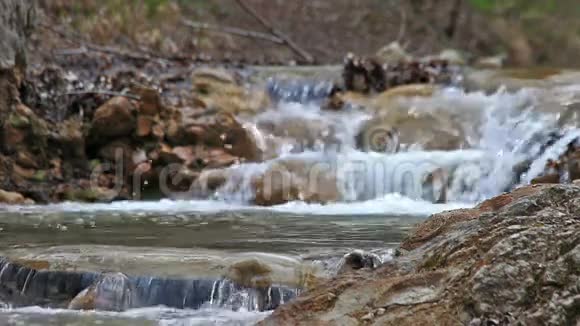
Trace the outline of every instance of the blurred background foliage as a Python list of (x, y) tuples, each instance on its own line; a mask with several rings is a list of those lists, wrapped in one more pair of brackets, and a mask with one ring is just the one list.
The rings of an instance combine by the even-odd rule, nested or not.
[[(576, 0), (350, 0), (244, 0), (272, 24), (314, 55), (318, 63), (338, 63), (347, 51), (368, 55), (392, 41), (399, 41), (409, 52), (419, 55), (431, 54), (446, 48), (455, 48), (473, 56), (508, 54), (512, 65), (580, 66), (580, 3)], [(182, 24), (183, 19), (199, 22), (265, 32), (264, 28), (238, 6), (236, 0), (41, 0), (42, 5), (55, 24), (66, 24), (91, 41), (106, 44), (112, 43), (132, 47), (145, 46), (161, 52), (181, 52), (203, 54), (218, 60), (241, 58), (249, 62), (272, 61), (289, 62), (294, 56), (286, 47), (262, 41), (188, 28)]]

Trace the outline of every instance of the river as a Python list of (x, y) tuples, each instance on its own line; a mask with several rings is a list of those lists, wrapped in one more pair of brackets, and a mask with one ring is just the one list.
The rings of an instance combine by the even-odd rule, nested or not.
[[(267, 162), (238, 165), (230, 169), (228, 182), (216, 191), (201, 198), (191, 198), (117, 202), (106, 204), (63, 203), (45, 206), (0, 206), (0, 256), (48, 265), (51, 270), (118, 272), (140, 277), (191, 278), (222, 278), (234, 263), (254, 258), (272, 267), (272, 282), (299, 290), (306, 274), (321, 278), (331, 277), (344, 255), (354, 250), (362, 250), (376, 254), (384, 262), (391, 258), (397, 246), (413, 226), (431, 214), (451, 209), (473, 206), (478, 201), (498, 194), (519, 183), (527, 183), (540, 173), (547, 160), (561, 155), (567, 143), (579, 136), (577, 120), (561, 121), (567, 106), (580, 98), (580, 83), (564, 74), (550, 82), (526, 80), (513, 89), (505, 88), (492, 91), (467, 91), (459, 87), (444, 88), (427, 97), (412, 97), (399, 102), (408, 112), (413, 111), (454, 121), (463, 131), (463, 147), (450, 150), (431, 150), (410, 144), (398, 153), (369, 153), (356, 149), (354, 138), (370, 112), (352, 109), (337, 113), (322, 110), (320, 99), (328, 93), (328, 80), (269, 80), (269, 90), (279, 101), (267, 112), (247, 119), (245, 123), (256, 128), (256, 137), (268, 144), (265, 128), (274, 133), (283, 130), (286, 136), (283, 143), (269, 145), (275, 154)], [(0, 325), (250, 325), (266, 317), (270, 311), (258, 311), (247, 293), (241, 294), (243, 303), (235, 303), (227, 298), (216, 303), (212, 289), (211, 300), (197, 309), (183, 309), (160, 306), (138, 308), (120, 312), (76, 311), (59, 308), (19, 305), (0, 301)], [(300, 162), (302, 167), (322, 164), (333, 172), (341, 198), (336, 202), (323, 205), (298, 201), (266, 208), (248, 204), (246, 197), (255, 191), (243, 180), (245, 176), (258, 174), (281, 162)], [(439, 168), (450, 171), (452, 181), (448, 186), (445, 203), (433, 203), (436, 196), (425, 190), (424, 176)], [(323, 141), (306, 144), (309, 136), (301, 132), (293, 134), (296, 125), (333, 134), (332, 143)], [(531, 169), (514, 181), (514, 167), (524, 160), (532, 160)], [(546, 148), (541, 148), (553, 131), (561, 132), (561, 137)], [(413, 128), (429, 128), (428, 123)], [(298, 121), (288, 127), (287, 121)]]

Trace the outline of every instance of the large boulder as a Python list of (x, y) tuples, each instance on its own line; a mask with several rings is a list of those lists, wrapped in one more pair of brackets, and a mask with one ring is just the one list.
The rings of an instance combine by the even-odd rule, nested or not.
[(221, 111), (216, 114), (202, 117), (194, 120), (188, 117), (183, 117), (181, 122), (176, 122), (178, 130), (175, 135), (169, 138), (175, 145), (187, 145), (196, 144), (205, 146), (209, 148), (219, 148), (243, 161), (250, 162), (261, 161), (263, 156), (258, 140), (255, 134), (241, 122), (231, 113)]
[(464, 209), (437, 214), (418, 226), (402, 244), (395, 259), (374, 271), (361, 270), (341, 275), (277, 309), (262, 325), (505, 325), (511, 324), (532, 325), (576, 325), (580, 317), (580, 293), (578, 287), (580, 280), (580, 187), (571, 185), (525, 187), (486, 201), (472, 209)]
[(394, 109), (368, 120), (363, 124), (357, 137), (357, 146), (365, 151), (388, 152), (394, 152), (401, 146), (406, 149), (416, 147), (426, 150), (452, 150), (470, 147), (465, 133), (461, 125), (444, 114), (435, 114), (427, 112), (423, 113), (416, 113), (402, 108), (400, 109)]
[(136, 119), (135, 115), (136, 109), (135, 105), (126, 97), (119, 96), (111, 99), (97, 109), (93, 117), (92, 123), (91, 134), (95, 139), (103, 139), (128, 136), (132, 133), (136, 126)]
[(294, 201), (302, 201), (310, 203), (320, 203), (324, 204), (339, 201), (343, 198), (338, 181), (325, 164), (318, 165), (315, 163), (306, 161), (305, 160), (281, 160), (271, 165), (264, 173), (254, 176), (251, 183), (254, 191), (253, 203), (262, 206), (272, 206)]

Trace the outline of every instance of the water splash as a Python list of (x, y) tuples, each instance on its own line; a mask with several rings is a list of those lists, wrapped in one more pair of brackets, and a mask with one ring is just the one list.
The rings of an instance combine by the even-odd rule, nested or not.
[(267, 84), (267, 88), (271, 97), (277, 101), (288, 102), (306, 103), (313, 102), (319, 102), (325, 99), (330, 93), (334, 87), (334, 83), (327, 81), (323, 81), (308, 79), (292, 79), (270, 78)]

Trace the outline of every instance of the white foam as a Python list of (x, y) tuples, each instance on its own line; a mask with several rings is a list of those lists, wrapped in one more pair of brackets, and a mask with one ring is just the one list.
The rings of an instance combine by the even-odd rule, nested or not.
[(473, 206), (469, 203), (434, 204), (426, 201), (415, 200), (396, 194), (388, 194), (381, 198), (365, 201), (322, 204), (311, 204), (303, 202), (293, 202), (270, 207), (251, 206), (215, 200), (184, 200), (138, 201), (122, 201), (110, 203), (101, 203), (91, 204), (68, 202), (46, 205), (16, 206), (0, 206), (0, 211), (16, 213), (49, 213), (53, 212), (74, 213), (124, 213), (131, 212), (138, 216), (139, 213), (184, 214), (204, 213), (208, 214), (224, 212), (265, 212), (298, 214), (307, 216), (312, 215), (381, 215), (385, 216), (402, 215), (425, 216), (447, 210)]
[(92, 311), (81, 311), (62, 309), (55, 309), (33, 306), (13, 309), (7, 308), (0, 309), (0, 321), (8, 319), (18, 324), (27, 324), (60, 325), (65, 321), (71, 324), (75, 324), (86, 322), (92, 324), (107, 324), (107, 322), (116, 321), (115, 325), (122, 321), (132, 325), (142, 325), (142, 323), (154, 322), (158, 325), (241, 325), (253, 325), (268, 316), (271, 312), (252, 312), (242, 309), (235, 311), (220, 308), (208, 307), (197, 310), (167, 308), (162, 306), (133, 309), (122, 312)]

